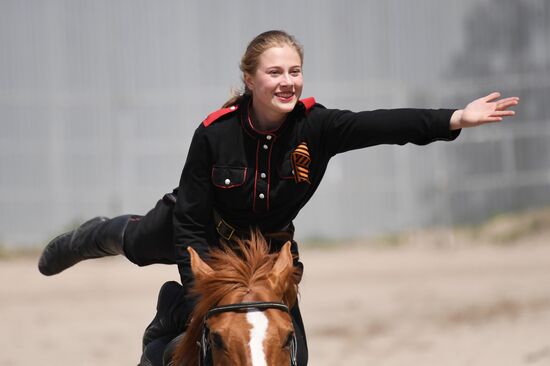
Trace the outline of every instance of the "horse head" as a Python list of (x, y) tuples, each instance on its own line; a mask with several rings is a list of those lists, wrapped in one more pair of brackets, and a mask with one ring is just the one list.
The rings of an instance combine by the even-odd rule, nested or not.
[(192, 248), (188, 248), (191, 260), (191, 266), (195, 281), (192, 291), (199, 298), (185, 337), (174, 353), (174, 365), (186, 364), (201, 364), (207, 358), (216, 366), (240, 365), (261, 366), (285, 366), (295, 363), (296, 351), (296, 340), (289, 310), (296, 300), (297, 284), (289, 242), (283, 245), (278, 254), (269, 254), (268, 246), (261, 234), (253, 233), (250, 240), (238, 241), (234, 246), (211, 252), (208, 261), (204, 261)]

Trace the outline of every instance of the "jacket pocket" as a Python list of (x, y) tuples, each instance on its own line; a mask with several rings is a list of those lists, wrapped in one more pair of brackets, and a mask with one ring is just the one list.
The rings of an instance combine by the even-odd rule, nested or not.
[(290, 180), (294, 180), (294, 172), (292, 164), (290, 157), (284, 159), (283, 163), (277, 168), (278, 174), (280, 179)]
[(212, 172), (211, 176), (212, 182), (216, 187), (223, 189), (228, 189), (238, 187), (244, 184), (246, 178), (247, 168), (245, 167), (221, 166), (216, 166), (216, 165), (212, 167)]

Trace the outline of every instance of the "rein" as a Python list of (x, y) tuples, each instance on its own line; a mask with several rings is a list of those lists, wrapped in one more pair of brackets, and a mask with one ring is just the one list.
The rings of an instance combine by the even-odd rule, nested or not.
[[(290, 314), (289, 307), (281, 303), (273, 302), (243, 302), (215, 307), (209, 310), (204, 319), (201, 339), (198, 343), (199, 347), (199, 354), (200, 366), (209, 366), (209, 357), (211, 363), (211, 345), (208, 338), (209, 334), (209, 329), (206, 323), (210, 317), (221, 313), (228, 312), (258, 311), (262, 311), (268, 309), (276, 309), (284, 311)], [(290, 366), (297, 366), (297, 344), (296, 335), (294, 334), (290, 347)]]

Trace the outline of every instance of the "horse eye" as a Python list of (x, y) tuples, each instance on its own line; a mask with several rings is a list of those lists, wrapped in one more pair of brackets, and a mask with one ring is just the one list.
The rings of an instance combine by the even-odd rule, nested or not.
[(294, 333), (292, 330), (288, 335), (284, 344), (283, 348), (289, 349), (291, 345), (294, 340)]
[(225, 347), (222, 336), (220, 334), (216, 333), (211, 333), (211, 340), (214, 347), (218, 349), (225, 349)]

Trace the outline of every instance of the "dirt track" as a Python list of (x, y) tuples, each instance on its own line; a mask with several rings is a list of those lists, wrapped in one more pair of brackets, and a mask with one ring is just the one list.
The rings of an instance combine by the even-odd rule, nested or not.
[[(355, 247), (316, 249), (302, 249), (302, 258), (306, 265), (306, 274), (301, 287), (301, 306), (308, 333), (311, 366), (336, 365), (550, 365), (550, 242), (548, 234), (541, 234), (519, 244), (470, 246), (455, 245), (443, 247), (411, 245), (390, 249), (368, 249)], [(176, 268), (165, 266), (135, 267), (122, 259), (111, 258), (82, 263), (58, 276), (47, 278), (37, 272), (34, 259), (17, 259), (0, 262), (0, 345), (0, 365), (135, 365), (138, 361), (142, 331), (153, 316), (157, 290), (164, 281), (177, 278)]]

